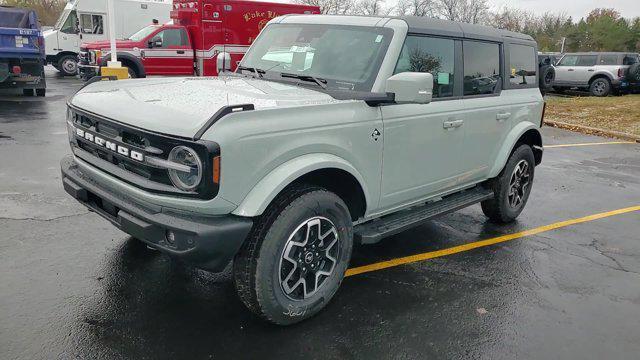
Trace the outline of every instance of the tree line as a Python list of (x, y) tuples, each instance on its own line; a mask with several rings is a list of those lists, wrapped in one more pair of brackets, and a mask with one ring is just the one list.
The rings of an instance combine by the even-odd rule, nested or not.
[[(408, 15), (440, 18), (449, 20), (486, 25), (508, 30), (530, 34), (537, 42), (541, 51), (560, 51), (563, 40), (565, 38), (565, 51), (640, 51), (640, 16), (630, 20), (614, 9), (594, 9), (585, 17), (577, 20), (565, 14), (546, 13), (539, 15), (527, 10), (506, 7), (498, 11), (491, 11), (486, 0), (398, 0), (394, 6), (388, 6), (384, 0), (293, 0), (294, 2), (319, 6), (323, 14), (375, 15)], [(36, 11), (42, 24), (48, 26), (54, 25), (67, 0), (0, 0), (0, 5), (6, 5), (30, 8)]]
[(431, 17), (484, 25), (529, 34), (538, 42), (540, 51), (559, 52), (564, 38), (565, 52), (586, 51), (640, 51), (640, 16), (629, 20), (613, 9), (594, 9), (587, 16), (577, 20), (563, 13), (545, 13), (540, 15), (526, 10), (506, 7), (496, 11), (491, 11), (486, 0), (398, 0), (394, 6), (385, 6), (385, 0), (294, 0), (299, 3), (319, 6), (323, 14), (375, 15), (405, 15)]
[(67, 0), (0, 0), (0, 5), (28, 8), (34, 10), (37, 14), (41, 25), (46, 26), (53, 26), (67, 3)]

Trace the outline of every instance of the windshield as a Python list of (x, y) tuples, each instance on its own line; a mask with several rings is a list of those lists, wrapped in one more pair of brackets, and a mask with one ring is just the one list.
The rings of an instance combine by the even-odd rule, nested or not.
[(69, 9), (65, 9), (61, 14), (57, 20), (54, 26), (54, 29), (60, 29), (62, 25), (66, 19), (69, 14), (71, 10)]
[(159, 25), (150, 25), (148, 26), (143, 28), (138, 31), (129, 37), (128, 40), (139, 41), (143, 40), (145, 38), (155, 31), (157, 29), (161, 26)]
[[(266, 71), (265, 75), (278, 77), (283, 74), (305, 77), (314, 77), (326, 81), (327, 88), (345, 90), (370, 91), (393, 34), (393, 30), (386, 28), (307, 24), (272, 24), (267, 27), (252, 46), (242, 61), (241, 66)], [(287, 76), (287, 81), (299, 82), (301, 80)]]

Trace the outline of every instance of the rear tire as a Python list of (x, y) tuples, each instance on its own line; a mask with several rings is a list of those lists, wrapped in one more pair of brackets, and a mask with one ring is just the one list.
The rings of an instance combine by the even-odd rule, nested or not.
[(496, 222), (503, 223), (508, 223), (513, 221), (517, 218), (524, 208), (526, 204), (532, 188), (534, 178), (535, 160), (531, 146), (524, 144), (518, 147), (511, 155), (505, 167), (498, 176), (490, 181), (490, 186), (494, 193), (494, 197), (481, 203), (482, 211), (487, 217)]
[(270, 322), (281, 325), (290, 325), (306, 319), (316, 314), (328, 304), (340, 285), (350, 260), (353, 244), (353, 227), (347, 206), (337, 195), (322, 188), (308, 185), (299, 185), (284, 191), (256, 221), (247, 240), (234, 260), (233, 271), (235, 286), (240, 299), (253, 313)]
[(589, 89), (590, 93), (594, 96), (599, 97), (604, 97), (608, 96), (611, 92), (611, 84), (609, 80), (605, 78), (597, 78), (591, 82)]

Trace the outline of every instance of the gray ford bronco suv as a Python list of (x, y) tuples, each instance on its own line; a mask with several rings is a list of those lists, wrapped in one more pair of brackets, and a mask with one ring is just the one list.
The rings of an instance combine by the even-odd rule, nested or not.
[(511, 222), (522, 212), (531, 191), (535, 166), (541, 162), (543, 150), (540, 132), (544, 103), (538, 86), (536, 44), (530, 36), (478, 26), (423, 18), (364, 17), (291, 15), (272, 20), (255, 41), (235, 72), (215, 78), (162, 78), (93, 82), (69, 99), (67, 119), (72, 154), (61, 161), (63, 187), (70, 195), (127, 233), (154, 248), (201, 269), (220, 272), (233, 261), (233, 274), (239, 298), (251, 311), (270, 322), (286, 325), (306, 319), (324, 308), (336, 292), (348, 267), (354, 242), (373, 243), (440, 215), (478, 203), (493, 222)]

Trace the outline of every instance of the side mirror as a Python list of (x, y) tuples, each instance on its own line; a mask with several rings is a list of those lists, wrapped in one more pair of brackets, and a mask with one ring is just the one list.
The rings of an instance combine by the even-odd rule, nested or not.
[(158, 36), (154, 37), (148, 42), (148, 47), (151, 48), (158, 47), (162, 47), (162, 39)]
[(395, 75), (387, 79), (385, 92), (395, 94), (395, 102), (401, 104), (411, 103), (418, 104), (426, 104), (432, 101), (433, 81), (433, 75), (429, 73), (411, 72), (404, 72)]

